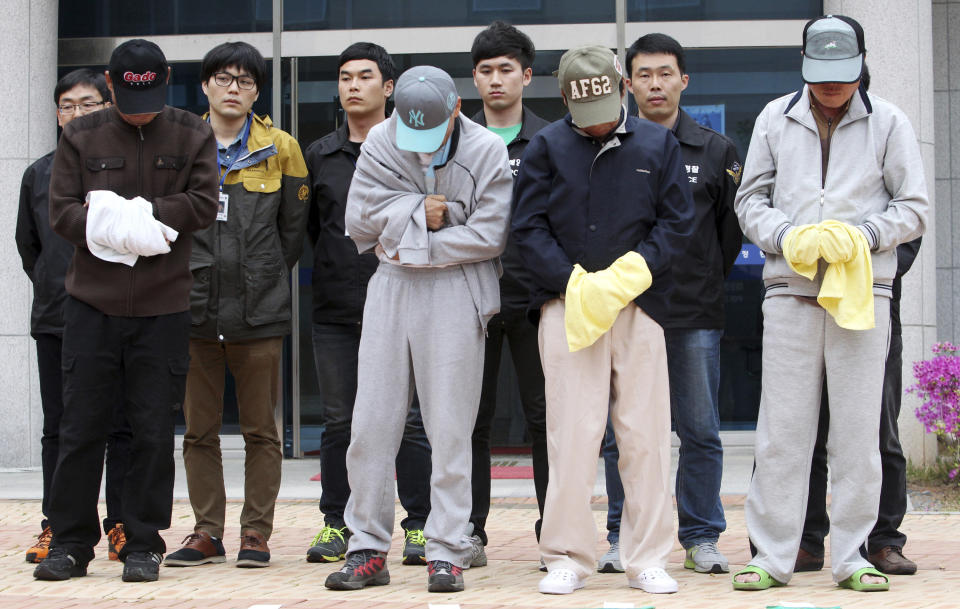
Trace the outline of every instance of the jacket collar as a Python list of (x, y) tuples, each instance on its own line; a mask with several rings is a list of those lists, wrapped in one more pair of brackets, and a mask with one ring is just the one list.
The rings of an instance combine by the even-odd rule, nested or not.
[(703, 128), (681, 108), (679, 111), (677, 122), (672, 131), (679, 142), (686, 145), (693, 146), (703, 146), (705, 142)]
[[(784, 114), (817, 132), (816, 122), (811, 109), (809, 85), (804, 85), (804, 87), (796, 93), (787, 105)], [(847, 111), (838, 123), (838, 127), (866, 117), (872, 114), (872, 104), (862, 83), (857, 91), (853, 94)]]
[[(531, 111), (524, 105), (522, 107), (521, 130), (511, 143), (522, 141), (528, 142), (539, 130), (549, 123)], [(482, 109), (470, 118), (472, 121), (486, 128), (487, 124), (484, 111)]]

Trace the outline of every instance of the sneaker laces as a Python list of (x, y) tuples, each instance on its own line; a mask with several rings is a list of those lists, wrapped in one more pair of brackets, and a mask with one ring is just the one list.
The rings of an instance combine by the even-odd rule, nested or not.
[(316, 545), (319, 543), (329, 543), (335, 538), (339, 538), (340, 542), (345, 542), (341, 529), (326, 525), (320, 531), (314, 538), (311, 545)]
[(126, 540), (125, 538), (125, 534), (122, 523), (119, 523), (109, 530), (107, 534), (109, 542), (115, 546), (118, 549), (124, 545)]
[(453, 564), (447, 561), (438, 560), (430, 562), (430, 575), (442, 575), (446, 574), (455, 576), (462, 573), (462, 569), (453, 565)]
[(421, 546), (424, 546), (426, 542), (426, 539), (424, 535), (423, 529), (411, 529), (406, 531), (406, 539), (409, 543)]
[(50, 544), (52, 540), (52, 529), (49, 525), (43, 529), (43, 531), (37, 536), (37, 541), (34, 547), (41, 548), (49, 548)]

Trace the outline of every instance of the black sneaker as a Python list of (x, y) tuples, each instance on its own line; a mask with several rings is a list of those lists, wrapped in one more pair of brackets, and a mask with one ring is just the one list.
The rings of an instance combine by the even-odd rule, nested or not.
[(458, 592), (464, 590), (464, 582), (462, 574), (462, 568), (458, 567), (447, 561), (428, 561), (428, 592)]
[(425, 552), (425, 546), (426, 540), (422, 529), (412, 529), (405, 532), (405, 540), (402, 552), (403, 556), (402, 565), (426, 565)]
[(335, 562), (344, 559), (351, 533), (345, 525), (341, 527), (330, 526), (326, 524), (312, 541), (312, 545), (307, 551), (307, 561), (312, 563)]
[(340, 570), (332, 573), (326, 578), (325, 585), (328, 589), (339, 590), (357, 590), (369, 585), (386, 585), (391, 581), (386, 565), (386, 553), (368, 549), (347, 553), (346, 558), (346, 563)]
[(163, 556), (155, 552), (129, 552), (125, 558), (122, 579), (125, 582), (142, 582), (157, 581), (159, 578), (159, 569)]
[(50, 550), (48, 554), (39, 564), (35, 569), (33, 573), (34, 578), (39, 580), (54, 581), (61, 581), (69, 579), (73, 577), (87, 576), (87, 564), (79, 562), (63, 548), (57, 547)]

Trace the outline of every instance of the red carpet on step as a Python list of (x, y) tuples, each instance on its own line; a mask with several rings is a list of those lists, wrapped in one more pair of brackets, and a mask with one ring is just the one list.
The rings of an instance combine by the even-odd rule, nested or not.
[[(533, 466), (491, 466), (491, 479), (533, 479)], [(310, 478), (311, 481), (321, 481), (321, 474), (319, 473)]]

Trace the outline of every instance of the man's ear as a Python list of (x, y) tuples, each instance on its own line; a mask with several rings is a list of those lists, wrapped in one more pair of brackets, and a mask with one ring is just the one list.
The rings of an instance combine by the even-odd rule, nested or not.
[(166, 79), (166, 83), (169, 84), (172, 73), (172, 67), (170, 66), (168, 66), (168, 70)]
[(568, 106), (567, 99), (564, 91), (561, 90), (561, 96), (563, 104), (566, 108)]
[(386, 99), (388, 98), (393, 94), (395, 84), (393, 78), (384, 83), (383, 87)]

